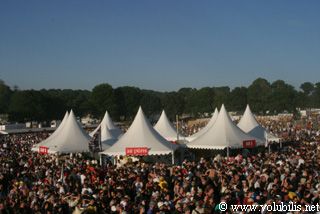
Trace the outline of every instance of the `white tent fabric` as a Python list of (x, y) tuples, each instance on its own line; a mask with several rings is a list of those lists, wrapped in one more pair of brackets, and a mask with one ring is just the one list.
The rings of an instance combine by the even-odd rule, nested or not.
[(114, 145), (102, 152), (102, 154), (110, 155), (111, 156), (126, 155), (126, 148), (148, 148), (148, 155), (162, 155), (172, 153), (177, 147), (177, 146), (169, 142), (165, 139), (154, 129), (146, 118), (140, 106), (136, 116), (134, 120), (128, 130)]
[(203, 128), (194, 134), (186, 138), (189, 142), (193, 141), (194, 140), (208, 131), (213, 125), (215, 123), (219, 113), (217, 108), (216, 107), (213, 115), (207, 125)]
[(61, 130), (63, 130), (64, 125), (65, 125), (69, 115), (68, 110), (65, 114), (63, 119), (58, 127), (48, 138), (37, 144), (33, 145), (32, 149), (30, 150), (35, 151), (39, 151), (39, 146), (45, 146), (47, 142), (48, 142), (61, 132)]
[[(118, 139), (114, 137), (110, 131), (107, 127), (103, 128), (105, 126), (102, 126), (101, 129), (101, 144), (102, 150), (104, 150), (110, 148)], [(102, 137), (103, 135), (103, 139), (102, 141)]]
[(264, 142), (269, 141), (279, 141), (280, 139), (267, 131), (266, 129), (259, 124), (252, 112), (249, 106), (248, 104), (243, 115), (238, 124), (238, 127), (244, 131), (245, 132), (252, 136), (260, 139)]
[(75, 116), (72, 110), (71, 110), (69, 114), (68, 118), (62, 128), (61, 131), (51, 138), (50, 139), (48, 138), (46, 142), (43, 146), (44, 146), (48, 148), (48, 153), (69, 153), (84, 152), (88, 152), (89, 148), (90, 136), (83, 130), (81, 126), (77, 121)]
[(103, 142), (101, 142), (101, 147), (102, 151), (103, 151), (109, 148), (115, 144), (117, 140), (115, 139), (109, 139), (111, 140), (107, 140)]
[(256, 140), (256, 144), (264, 144), (260, 140), (253, 137), (247, 134), (234, 124), (231, 119), (223, 104), (220, 110), (220, 112), (216, 121), (210, 129), (205, 133), (186, 145), (191, 148), (206, 149), (223, 149), (227, 147), (234, 148), (239, 148), (243, 147), (243, 141), (252, 140)]
[[(158, 121), (154, 127), (155, 130), (163, 137), (167, 140), (170, 141), (176, 141), (177, 139), (177, 133), (175, 129), (171, 123), (170, 122), (164, 110), (163, 110), (160, 117)], [(179, 134), (179, 139), (183, 139), (184, 138), (183, 136)]]
[(101, 127), (101, 141), (105, 141), (105, 140), (109, 139), (109, 136), (105, 135), (105, 130), (108, 129), (113, 138), (118, 138), (123, 134), (121, 130), (117, 127), (115, 126), (110, 116), (109, 115), (108, 111), (106, 111), (104, 116), (101, 122), (96, 129), (89, 134), (92, 138), (100, 129)]

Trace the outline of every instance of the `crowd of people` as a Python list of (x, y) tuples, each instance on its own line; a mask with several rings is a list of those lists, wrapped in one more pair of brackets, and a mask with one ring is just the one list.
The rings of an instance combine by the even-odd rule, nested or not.
[[(304, 131), (294, 133), (300, 141), (284, 145), (285, 149), (278, 149), (270, 153), (266, 150), (261, 152), (244, 156), (240, 154), (228, 158), (218, 155), (208, 159), (202, 158), (198, 161), (186, 160), (181, 164), (173, 166), (163, 163), (130, 162), (121, 166), (108, 163), (103, 166), (97, 161), (84, 154), (72, 154), (64, 156), (44, 155), (31, 151), (31, 146), (47, 137), (49, 133), (35, 133), (0, 135), (0, 213), (42, 213), (46, 214), (65, 213), (145, 213), (149, 214), (184, 213), (200, 214), (207, 213), (221, 213), (219, 203), (224, 202), (230, 205), (244, 204), (249, 205), (256, 204), (263, 205), (282, 202), (286, 204), (292, 202), (303, 205), (320, 203), (320, 171), (317, 144), (308, 142)], [(311, 132), (308, 137), (317, 138), (317, 132)]]
[(180, 124), (180, 130), (182, 135), (186, 136), (190, 136), (196, 133), (206, 126), (210, 119), (205, 119), (207, 120), (194, 121), (190, 122), (186, 122), (182, 121)]
[(313, 117), (303, 118), (300, 120), (296, 120), (292, 117), (281, 117), (277, 120), (262, 118), (259, 119), (259, 123), (263, 125), (267, 130), (277, 136), (281, 137), (285, 141), (298, 141), (315, 142), (320, 140), (320, 131), (318, 123), (319, 119), (317, 116)]

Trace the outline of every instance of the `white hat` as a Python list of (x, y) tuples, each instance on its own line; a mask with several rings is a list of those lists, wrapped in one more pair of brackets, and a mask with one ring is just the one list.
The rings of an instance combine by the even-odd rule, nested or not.
[(161, 201), (157, 203), (158, 208), (162, 207), (162, 206), (165, 204)]
[(128, 206), (127, 205), (127, 202), (125, 201), (121, 201), (120, 204), (121, 205), (124, 207)]

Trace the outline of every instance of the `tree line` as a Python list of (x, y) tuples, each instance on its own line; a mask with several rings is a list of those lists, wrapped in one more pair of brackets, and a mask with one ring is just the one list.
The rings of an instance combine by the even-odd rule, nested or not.
[(294, 113), (297, 108), (309, 108), (320, 107), (320, 82), (315, 83), (307, 82), (302, 83), (298, 91), (291, 85), (282, 80), (278, 80), (271, 83), (267, 80), (262, 78), (258, 78), (252, 82), (250, 86), (246, 87), (236, 87), (232, 89), (228, 86), (218, 87), (204, 87), (199, 89), (193, 88), (182, 88), (177, 91), (165, 92), (161, 92), (149, 90), (145, 90), (135, 87), (127, 86), (114, 88), (110, 85), (106, 83), (96, 85), (91, 91), (87, 90), (55, 89), (27, 90), (20, 90), (16, 87), (10, 88), (4, 81), (0, 80), (0, 114), (8, 114), (10, 121), (28, 121), (32, 120), (41, 121), (48, 121), (53, 119), (62, 118), (66, 110), (73, 109), (78, 116), (84, 116), (90, 114), (97, 118), (101, 118), (107, 109), (114, 120), (130, 120), (134, 117), (139, 106), (141, 105), (147, 116), (158, 115), (164, 108), (171, 119), (175, 118), (175, 115), (181, 115), (186, 114), (194, 117), (198, 117), (204, 114), (213, 112), (215, 107), (220, 107), (223, 102), (229, 111), (234, 111), (243, 112), (248, 102), (254, 113), (261, 114), (274, 114), (284, 112)]

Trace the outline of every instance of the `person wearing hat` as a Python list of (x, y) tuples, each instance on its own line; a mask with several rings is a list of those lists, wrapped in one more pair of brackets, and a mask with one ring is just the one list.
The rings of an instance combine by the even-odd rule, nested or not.
[(156, 203), (154, 201), (150, 201), (148, 211), (147, 209), (147, 214), (154, 214), (156, 209)]
[(205, 210), (203, 206), (203, 202), (200, 200), (198, 201), (196, 201), (195, 206), (196, 206), (194, 210), (193, 209), (192, 214), (204, 214), (205, 212)]

